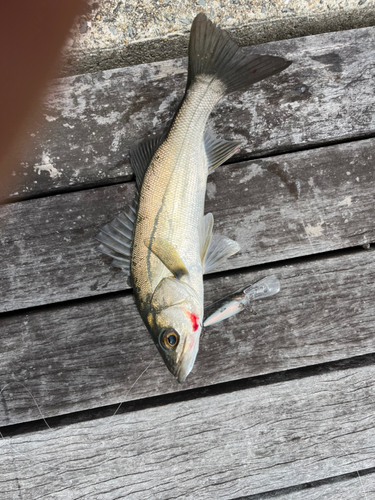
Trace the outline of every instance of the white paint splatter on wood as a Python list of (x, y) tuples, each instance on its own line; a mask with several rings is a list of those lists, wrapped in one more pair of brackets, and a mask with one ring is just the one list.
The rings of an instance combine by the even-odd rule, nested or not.
[(347, 196), (341, 201), (336, 205), (339, 206), (351, 206), (352, 202), (352, 198), (351, 196)]
[(34, 165), (34, 171), (38, 173), (39, 176), (42, 171), (47, 171), (52, 179), (56, 178), (61, 177), (62, 173), (60, 172), (53, 166), (52, 161), (49, 156), (46, 152), (42, 152), (42, 157), (41, 164), (37, 165)]
[(215, 183), (211, 181), (212, 182), (208, 182), (207, 187), (207, 195), (210, 200), (214, 199), (215, 197), (216, 191), (217, 189)]
[(44, 115), (46, 120), (49, 122), (52, 122), (57, 120), (57, 117), (46, 115)]
[(98, 124), (103, 125), (109, 125), (113, 124), (117, 122), (121, 119), (122, 114), (121, 113), (116, 111), (112, 111), (105, 116), (94, 115), (93, 118)]
[(252, 164), (248, 169), (248, 171), (240, 181), (239, 180), (240, 184), (245, 183), (250, 180), (256, 176), (261, 175), (263, 174), (263, 170), (260, 164)]
[(113, 133), (113, 140), (110, 146), (110, 150), (113, 152), (114, 152), (118, 151), (120, 142), (121, 140), (125, 135), (125, 131), (123, 129)]
[(317, 237), (321, 236), (323, 234), (323, 230), (322, 225), (325, 223), (322, 221), (315, 226), (312, 226), (309, 224), (305, 226), (305, 230), (308, 236)]

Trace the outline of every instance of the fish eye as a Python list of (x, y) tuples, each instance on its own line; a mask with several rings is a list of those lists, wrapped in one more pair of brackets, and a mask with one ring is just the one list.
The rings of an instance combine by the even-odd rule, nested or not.
[(159, 338), (159, 342), (162, 347), (168, 351), (173, 350), (176, 348), (179, 342), (180, 338), (179, 334), (172, 328), (168, 328), (164, 330), (160, 334)]

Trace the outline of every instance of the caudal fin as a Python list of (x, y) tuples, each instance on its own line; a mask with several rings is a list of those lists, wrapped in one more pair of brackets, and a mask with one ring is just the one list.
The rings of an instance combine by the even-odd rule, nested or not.
[(189, 44), (188, 88), (198, 75), (211, 75), (222, 82), (226, 88), (226, 93), (244, 89), (251, 85), (286, 69), (292, 63), (282, 58), (266, 55), (249, 55), (242, 51), (226, 32), (215, 26), (204, 14), (200, 13), (195, 18), (192, 25)]

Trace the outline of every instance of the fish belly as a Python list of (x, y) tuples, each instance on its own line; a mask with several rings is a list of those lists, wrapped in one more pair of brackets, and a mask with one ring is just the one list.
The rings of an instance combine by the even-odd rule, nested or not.
[(205, 126), (210, 113), (222, 94), (222, 87), (205, 81), (198, 81), (191, 86), (173, 123), (167, 138), (154, 155), (145, 175), (140, 194), (139, 205), (133, 245), (132, 262), (132, 273), (134, 288), (140, 307), (150, 300), (152, 293), (163, 278), (172, 274), (146, 246), (144, 242), (157, 238), (162, 238), (173, 245), (179, 254), (189, 274), (183, 278), (195, 291), (203, 303), (203, 276), (200, 258), (200, 246), (198, 234), (198, 225), (204, 214), (204, 203), (208, 170), (208, 165), (203, 140)]

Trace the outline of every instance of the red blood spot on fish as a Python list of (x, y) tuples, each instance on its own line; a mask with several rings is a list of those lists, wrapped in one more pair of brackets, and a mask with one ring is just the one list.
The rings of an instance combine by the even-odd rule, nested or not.
[(255, 70), (254, 69), (253, 74), (257, 72), (257, 70)]
[(199, 326), (198, 320), (200, 318), (194, 314), (189, 312), (186, 314), (188, 314), (191, 320), (192, 325), (194, 333), (198, 328)]

